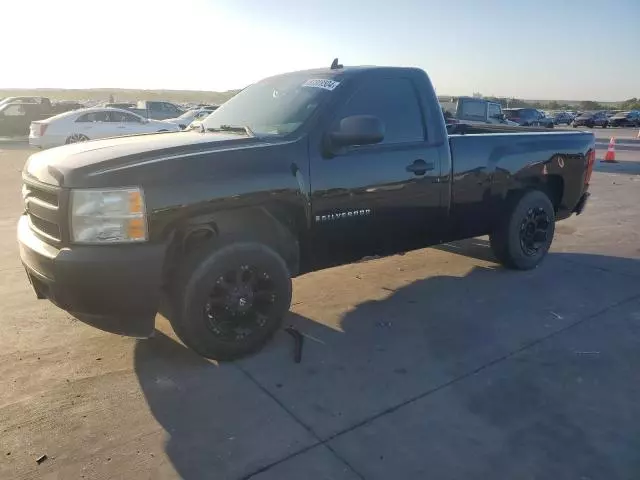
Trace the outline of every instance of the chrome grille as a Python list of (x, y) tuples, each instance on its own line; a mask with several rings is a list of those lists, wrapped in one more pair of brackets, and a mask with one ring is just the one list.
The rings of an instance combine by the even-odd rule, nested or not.
[(32, 182), (24, 181), (22, 190), (25, 212), (28, 216), (30, 226), (35, 233), (49, 243), (58, 244), (62, 242), (62, 237), (60, 207), (60, 190), (58, 187), (41, 185)]

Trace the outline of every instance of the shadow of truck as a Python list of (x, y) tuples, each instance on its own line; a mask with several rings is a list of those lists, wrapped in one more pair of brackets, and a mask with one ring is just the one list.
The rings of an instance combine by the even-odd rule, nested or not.
[[(513, 272), (492, 266), (475, 266), (464, 276), (441, 275), (417, 280), (391, 291), (382, 299), (363, 302), (344, 312), (337, 327), (328, 325), (321, 303), (311, 308), (316, 313), (310, 318), (292, 313), (286, 322), (307, 335), (301, 364), (293, 364), (291, 338), (280, 332), (273, 343), (253, 357), (234, 364), (215, 365), (161, 333), (155, 339), (137, 342), (134, 369), (151, 411), (168, 435), (166, 452), (178, 473), (185, 479), (218, 478), (243, 478), (309, 447), (303, 438), (309, 433), (318, 441), (332, 438), (466, 378), (588, 319), (607, 306), (638, 296), (638, 286), (627, 277), (612, 273), (620, 264), (635, 261), (587, 254), (550, 254), (541, 267), (529, 272)], [(580, 432), (580, 426), (567, 413), (572, 406), (562, 404), (562, 399), (545, 397), (544, 379), (529, 379), (522, 388), (522, 381), (503, 380), (501, 391), (492, 391), (491, 406), (472, 398), (459, 398), (460, 402), (492, 425), (487, 431), (496, 429), (516, 442), (526, 442), (526, 447), (499, 461), (512, 467), (529, 455), (534, 455), (543, 474), (545, 464), (556, 464), (565, 442), (576, 439), (568, 431)], [(485, 241), (474, 239), (437, 248), (488, 261), (493, 258)], [(590, 459), (598, 459), (596, 448), (584, 437), (572, 444), (568, 459), (580, 468)], [(527, 432), (539, 439), (525, 439), (517, 432), (523, 423), (538, 422), (541, 427)], [(412, 445), (426, 458), (438, 459), (436, 445)], [(611, 273), (586, 266), (593, 257)], [(501, 411), (509, 413), (503, 422), (494, 421)], [(599, 465), (607, 472), (613, 468), (603, 460)], [(555, 449), (542, 447), (546, 441)], [(451, 433), (464, 436), (464, 430)]]

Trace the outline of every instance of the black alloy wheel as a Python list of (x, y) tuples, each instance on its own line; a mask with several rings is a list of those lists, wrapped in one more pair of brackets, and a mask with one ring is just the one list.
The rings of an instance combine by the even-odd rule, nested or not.
[(277, 252), (267, 245), (251, 242), (236, 242), (219, 239), (216, 243), (202, 246), (183, 260), (175, 275), (171, 290), (172, 305), (169, 319), (175, 332), (186, 345), (205, 357), (217, 360), (233, 360), (258, 351), (278, 330), (290, 306), (292, 290), (291, 276), (287, 264)]
[(508, 268), (527, 270), (534, 268), (542, 262), (548, 252), (552, 242), (555, 230), (555, 209), (546, 192), (539, 190), (530, 190), (513, 199), (509, 208), (496, 228), (490, 235), (491, 247), (498, 261)]
[(531, 208), (527, 211), (526, 215), (522, 220), (520, 228), (520, 245), (524, 253), (528, 256), (533, 256), (537, 254), (542, 246), (546, 244), (550, 230), (551, 220), (543, 208), (539, 207), (535, 208)]
[(257, 333), (261, 329), (265, 327), (268, 319), (271, 314), (277, 298), (276, 288), (268, 273), (254, 266), (248, 265), (241, 265), (236, 268), (228, 271), (218, 277), (203, 308), (206, 324), (214, 336), (219, 340), (225, 342), (237, 342)]

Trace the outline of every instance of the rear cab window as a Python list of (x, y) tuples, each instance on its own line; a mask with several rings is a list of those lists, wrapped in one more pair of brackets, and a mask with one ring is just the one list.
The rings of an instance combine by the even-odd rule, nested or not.
[(460, 104), (458, 107), (459, 115), (459, 119), (467, 120), (482, 121), (486, 121), (486, 114), (487, 102), (481, 100), (465, 99), (458, 100)]

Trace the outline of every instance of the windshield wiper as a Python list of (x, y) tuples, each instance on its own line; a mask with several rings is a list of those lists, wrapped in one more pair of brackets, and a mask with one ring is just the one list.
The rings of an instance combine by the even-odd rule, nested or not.
[(209, 132), (224, 132), (243, 133), (251, 137), (256, 137), (255, 133), (252, 131), (250, 127), (246, 126), (221, 125), (216, 128), (207, 128), (206, 131)]

